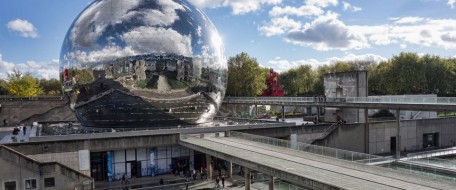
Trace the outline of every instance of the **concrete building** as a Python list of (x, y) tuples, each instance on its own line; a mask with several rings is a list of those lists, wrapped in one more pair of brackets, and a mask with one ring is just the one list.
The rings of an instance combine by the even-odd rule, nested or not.
[(48, 190), (71, 189), (90, 189), (94, 187), (94, 180), (89, 176), (79, 172), (60, 163), (56, 162), (39, 162), (8, 147), (0, 145), (0, 164), (2, 168), (0, 171), (0, 189), (10, 190), (11, 189), (44, 189)]
[[(328, 98), (353, 97), (368, 97), (368, 84), (367, 71), (353, 71), (351, 72), (333, 73), (329, 73), (324, 75), (325, 96)], [(325, 122), (335, 122), (340, 120), (344, 120), (349, 123), (358, 122), (364, 122), (365, 120), (363, 110), (350, 108), (325, 108)]]

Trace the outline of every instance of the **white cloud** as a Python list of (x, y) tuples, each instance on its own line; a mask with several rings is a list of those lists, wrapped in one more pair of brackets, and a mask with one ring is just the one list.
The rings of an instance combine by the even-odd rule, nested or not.
[(232, 13), (236, 15), (247, 14), (245, 13), (253, 12), (258, 10), (264, 5), (273, 5), (278, 4), (282, 2), (282, 0), (188, 0), (191, 2), (201, 9), (206, 8), (228, 7), (232, 7)]
[(456, 40), (454, 32), (456, 29), (456, 19), (435, 19), (412, 17), (405, 17), (403, 18), (396, 18), (392, 20), (394, 22), (381, 25), (367, 26), (349, 26), (350, 29), (359, 32), (371, 42), (377, 45), (385, 45), (396, 44), (400, 46), (408, 45), (412, 44), (424, 47), (439, 47), (447, 49), (452, 49), (456, 48)]
[(17, 32), (19, 32), (21, 35), (22, 36), (26, 38), (36, 38), (38, 37), (38, 33), (37, 30), (33, 24), (26, 20), (19, 19), (15, 19), (7, 23), (7, 28), (12, 31)]
[(330, 6), (330, 5), (335, 6), (337, 6), (338, 2), (338, 0), (307, 0), (306, 3), (306, 5), (316, 6), (324, 8)]
[(283, 15), (287, 15), (306, 16), (317, 16), (323, 14), (324, 12), (320, 7), (314, 6), (304, 5), (300, 7), (293, 7), (289, 6), (281, 7), (277, 6), (273, 7), (273, 9), (269, 11), (269, 15), (273, 17), (281, 16)]
[(361, 7), (357, 7), (352, 5), (349, 3), (345, 1), (341, 2), (343, 3), (343, 10), (345, 11), (349, 10), (347, 11), (358, 12), (362, 10), (362, 8)]
[(371, 54), (366, 54), (358, 55), (352, 54), (348, 54), (342, 57), (334, 57), (328, 58), (325, 60), (309, 59), (303, 60), (291, 61), (284, 59), (276, 58), (273, 60), (268, 61), (269, 64), (273, 66), (271, 67), (276, 71), (280, 73), (288, 70), (292, 68), (295, 68), (301, 65), (311, 65), (313, 69), (317, 69), (320, 66), (338, 62), (342, 61), (343, 62), (361, 62), (378, 63), (383, 61), (387, 61), (387, 59), (379, 55)]
[(425, 19), (421, 17), (404, 17), (400, 18), (390, 18), (390, 20), (393, 20), (395, 24), (415, 24), (419, 22), (424, 21)]
[(5, 79), (7, 78), (7, 74), (11, 73), (15, 70), (17, 70), (23, 73), (27, 73), (28, 72), (32, 74), (34, 76), (38, 78), (46, 78), (44, 79), (58, 78), (59, 74), (59, 61), (55, 59), (48, 63), (44, 62), (28, 61), (24, 63), (15, 64), (11, 62), (8, 62), (2, 59), (2, 54), (0, 54), (0, 79)]
[(272, 18), (270, 22), (271, 23), (269, 23), (258, 28), (258, 29), (262, 35), (269, 36), (278, 35), (286, 33), (288, 31), (293, 30), (297, 30), (302, 27), (300, 26), (303, 25), (299, 22), (289, 18), (287, 16), (283, 17), (280, 17)]
[(359, 34), (345, 25), (342, 21), (338, 20), (338, 15), (329, 11), (328, 13), (319, 17), (306, 26), (300, 31), (294, 30), (290, 31), (286, 36), (285, 40), (290, 43), (299, 45), (304, 46), (308, 46), (318, 50), (322, 50), (339, 49), (343, 50), (350, 49), (360, 49), (369, 47), (367, 40), (364, 36)]
[(448, 0), (447, 4), (452, 8), (450, 9), (454, 9), (455, 8), (456, 0)]

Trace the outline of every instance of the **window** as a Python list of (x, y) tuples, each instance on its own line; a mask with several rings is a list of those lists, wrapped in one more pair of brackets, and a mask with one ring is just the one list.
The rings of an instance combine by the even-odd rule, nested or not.
[(54, 177), (49, 177), (51, 178), (44, 178), (44, 187), (54, 187), (55, 185), (55, 181)]
[(16, 190), (16, 181), (11, 181), (3, 183), (5, 184), (5, 190)]
[(28, 179), (30, 180), (25, 180), (25, 188), (28, 189), (36, 189), (36, 179)]

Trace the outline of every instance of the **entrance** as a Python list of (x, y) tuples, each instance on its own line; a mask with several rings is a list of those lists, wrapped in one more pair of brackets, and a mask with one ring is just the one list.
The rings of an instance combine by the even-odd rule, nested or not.
[(391, 153), (395, 153), (396, 151), (396, 137), (391, 137), (390, 140), (390, 147)]
[(91, 177), (94, 178), (95, 181), (106, 180), (107, 178), (107, 161), (106, 152), (92, 152), (90, 153), (91, 169)]
[(126, 161), (127, 175), (129, 178), (134, 177), (138, 177), (137, 174), (137, 161), (128, 161), (127, 163)]
[(172, 158), (172, 172), (177, 175), (181, 175), (181, 176), (185, 174), (185, 171), (189, 170), (189, 164), (188, 166), (189, 161), (189, 157), (178, 157), (176, 158)]
[(427, 134), (423, 134), (423, 148), (427, 148), (438, 147), (439, 145), (438, 141), (439, 137), (439, 133), (429, 133)]

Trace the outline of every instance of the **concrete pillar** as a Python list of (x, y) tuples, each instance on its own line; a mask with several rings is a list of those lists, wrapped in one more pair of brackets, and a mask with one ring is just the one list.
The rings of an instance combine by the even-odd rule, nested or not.
[(284, 106), (282, 106), (282, 121), (285, 121), (285, 113)]
[(365, 121), (364, 125), (365, 129), (364, 139), (365, 151), (366, 154), (369, 154), (369, 125), (368, 114), (368, 110), (366, 107), (364, 110), (364, 115)]
[(250, 190), (251, 178), (251, 173), (250, 168), (243, 167), (245, 168), (245, 190)]
[(226, 176), (229, 178), (232, 178), (232, 162), (231, 161), (227, 161), (227, 171), (225, 172), (227, 172)]
[(396, 133), (397, 131), (396, 140), (396, 159), (399, 159), (400, 157), (401, 144), (400, 129), (400, 109), (396, 109)]
[(211, 155), (206, 154), (206, 158), (207, 174), (207, 180), (212, 180), (213, 168), (212, 163), (211, 165), (212, 161)]
[(320, 119), (320, 114), (321, 112), (320, 111), (321, 107), (319, 106), (317, 106), (317, 116), (316, 114), (317, 118), (317, 123), (319, 123)]
[(269, 190), (274, 190), (274, 177), (273, 176), (269, 176)]
[(255, 115), (258, 116), (258, 106), (259, 105), (255, 104)]
[(293, 149), (298, 149), (297, 142), (297, 134), (290, 134), (290, 148)]

